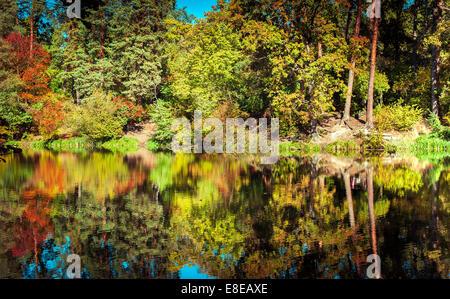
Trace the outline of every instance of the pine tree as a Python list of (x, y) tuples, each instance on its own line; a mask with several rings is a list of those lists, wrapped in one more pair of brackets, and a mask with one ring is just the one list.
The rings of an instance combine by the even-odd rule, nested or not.
[(0, 1), (0, 37), (4, 37), (8, 34), (12, 32), (15, 25), (18, 25), (18, 18), (17, 14), (18, 10), (17, 3), (14, 1)]
[(119, 84), (119, 88), (124, 95), (134, 100), (143, 101), (153, 100), (157, 98), (162, 80), (162, 67), (163, 53), (165, 42), (164, 38), (165, 28), (163, 21), (170, 11), (174, 9), (175, 3), (173, 0), (156, 1), (154, 0), (136, 0), (134, 1), (122, 1), (114, 6), (116, 10), (111, 20), (111, 43), (109, 46), (111, 53), (111, 60), (113, 64), (113, 71)]

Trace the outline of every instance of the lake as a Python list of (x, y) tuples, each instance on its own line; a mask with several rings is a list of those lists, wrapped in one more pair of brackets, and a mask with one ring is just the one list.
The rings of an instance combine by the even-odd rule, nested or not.
[(126, 155), (103, 152), (81, 153), (31, 151), (2, 157), (6, 160), (0, 163), (0, 278), (67, 278), (68, 255), (76, 254), (80, 257), (82, 278), (139, 278), (146, 279), (169, 278), (177, 279), (194, 278), (304, 279), (311, 278), (342, 279), (364, 279), (368, 277), (369, 256), (378, 255), (381, 261), (379, 279), (450, 278), (449, 232), (450, 194), (450, 157), (418, 157), (412, 155), (363, 158), (336, 157), (328, 154), (283, 158), (273, 166), (262, 166), (251, 156), (153, 154), (145, 151)]

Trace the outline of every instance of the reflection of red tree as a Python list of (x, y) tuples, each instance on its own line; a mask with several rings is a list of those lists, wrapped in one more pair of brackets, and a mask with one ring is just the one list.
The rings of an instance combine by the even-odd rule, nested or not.
[(116, 194), (120, 195), (128, 193), (134, 188), (143, 184), (145, 181), (147, 177), (145, 173), (140, 171), (130, 171), (127, 182), (118, 181), (117, 185), (114, 190)]
[(16, 226), (17, 231), (16, 234), (15, 245), (12, 249), (12, 253), (14, 257), (22, 256), (29, 250), (33, 251), (37, 263), (37, 245), (45, 241), (49, 233), (54, 232), (53, 224), (49, 215), (51, 211), (51, 202), (54, 197), (64, 191), (65, 175), (64, 171), (50, 158), (45, 158), (40, 161), (39, 165), (35, 170), (32, 178), (29, 183), (27, 190), (22, 193), (21, 198), (26, 201), (26, 207), (20, 219), (20, 223)]

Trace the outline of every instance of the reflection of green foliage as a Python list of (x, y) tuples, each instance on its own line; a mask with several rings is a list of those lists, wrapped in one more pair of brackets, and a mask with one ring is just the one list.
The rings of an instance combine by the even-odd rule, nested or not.
[(395, 166), (380, 166), (377, 171), (374, 180), (377, 185), (381, 186), (387, 190), (394, 192), (396, 192), (399, 196), (403, 196), (405, 191), (410, 191), (417, 192), (423, 185), (422, 177), (421, 174), (405, 166), (393, 167)]
[(279, 146), (280, 148), (280, 155), (288, 157), (292, 156), (305, 155), (309, 155), (320, 152), (320, 146), (312, 143), (294, 142), (281, 142)]
[[(277, 164), (262, 170), (234, 157), (211, 155), (176, 155), (159, 154), (149, 170), (142, 164), (137, 165), (120, 154), (106, 153), (81, 154), (44, 152), (5, 157), (6, 163), (0, 163), (0, 226), (5, 229), (0, 232), (0, 267), (15, 267), (17, 259), (12, 260), (8, 254), (18, 241), (10, 236), (27, 236), (23, 228), (32, 214), (35, 227), (43, 220), (50, 219), (51, 225), (42, 235), (50, 236), (59, 244), (65, 243), (65, 236), (70, 238), (72, 251), (80, 255), (84, 266), (93, 278), (109, 277), (116, 278), (164, 278), (177, 277), (177, 271), (187, 264), (199, 265), (203, 273), (220, 278), (339, 277), (352, 278), (359, 276), (353, 270), (359, 261), (363, 261), (371, 251), (373, 231), (377, 233), (377, 243), (387, 261), (385, 272), (405, 277), (401, 263), (414, 260), (409, 249), (399, 253), (386, 242), (392, 237), (406, 238), (406, 245), (413, 241), (420, 255), (411, 266), (422, 271), (432, 262), (441, 268), (435, 272), (446, 276), (448, 265), (444, 258), (448, 253), (445, 226), (448, 216), (448, 183), (450, 179), (445, 164), (434, 166), (423, 175), (407, 166), (379, 165), (374, 169), (375, 189), (374, 207), (375, 227), (369, 221), (368, 197), (361, 182), (352, 190), (353, 200), (349, 202), (343, 191), (344, 183), (338, 175), (330, 176), (326, 165), (316, 165), (313, 159), (281, 159)], [(433, 239), (429, 237), (430, 213), (434, 204), (436, 210), (438, 249), (431, 250)], [(429, 182), (436, 183), (435, 196), (430, 200), (430, 189), (422, 180), (428, 176)], [(24, 191), (37, 190), (38, 195), (30, 201), (22, 196)], [(355, 226), (350, 225), (350, 204), (356, 217)], [(22, 259), (32, 260), (33, 248)], [(395, 221), (381, 221), (385, 217), (395, 217)], [(407, 198), (396, 195), (410, 191)], [(393, 224), (401, 230), (391, 230)], [(414, 230), (410, 225), (415, 218)], [(312, 271), (308, 265), (315, 265)]]
[(0, 161), (0, 189), (5, 193), (0, 193), (0, 197), (4, 199), (9, 198), (5, 195), (13, 193), (20, 192), (23, 186), (31, 177), (33, 173), (33, 169), (32, 165), (28, 164), (23, 164), (20, 160), (14, 159), (12, 155), (8, 155), (1, 158), (5, 159), (5, 163)]
[(111, 140), (103, 144), (102, 147), (109, 150), (113, 152), (119, 152), (124, 153), (131, 152), (135, 152), (139, 150), (138, 143), (140, 142), (136, 139), (132, 138), (127, 138), (123, 137), (123, 138), (115, 140)]
[(149, 178), (151, 182), (158, 186), (159, 190), (163, 191), (169, 187), (173, 184), (172, 171), (172, 166), (173, 156), (168, 154), (161, 153), (157, 155), (157, 164), (155, 168), (151, 170)]
[(326, 148), (326, 152), (340, 156), (350, 157), (355, 155), (358, 150), (359, 152), (359, 146), (353, 141), (337, 141), (335, 142), (327, 145)]
[(32, 143), (31, 147), (36, 150), (43, 149), (49, 149), (57, 151), (84, 152), (88, 149), (92, 149), (96, 147), (96, 143), (92, 141), (85, 137), (79, 137), (77, 138), (73, 138), (61, 140), (55, 140), (47, 142), (38, 141)]
[[(391, 203), (389, 200), (383, 199), (381, 200), (377, 200), (374, 204), (374, 213), (376, 218), (385, 216), (388, 213)], [(358, 220), (362, 222), (367, 222), (369, 219), (369, 206), (367, 201), (363, 201), (361, 204), (360, 209), (358, 213)]]

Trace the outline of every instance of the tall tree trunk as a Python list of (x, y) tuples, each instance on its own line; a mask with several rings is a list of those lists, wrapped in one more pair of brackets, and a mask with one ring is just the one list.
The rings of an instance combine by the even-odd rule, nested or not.
[[(370, 63), (370, 71), (368, 92), (367, 107), (366, 114), (367, 112), (366, 121), (366, 127), (369, 128), (373, 127), (373, 115), (374, 93), (375, 74), (376, 70), (376, 62), (377, 50), (378, 34), (379, 18), (374, 17), (373, 27), (372, 44)], [(377, 0), (373, 0), (374, 4)], [(374, 8), (375, 10), (375, 5)]]
[(33, 5), (33, 1), (31, 1), (30, 21), (30, 58), (33, 58), (33, 50), (34, 32), (34, 22)]
[(100, 43), (99, 58), (102, 59), (104, 58), (104, 47), (105, 31), (106, 13), (106, 9), (103, 13), (103, 22), (101, 26), (101, 38)]
[[(345, 105), (344, 112), (341, 124), (343, 123), (347, 123), (349, 121), (350, 117), (351, 108), (351, 104), (353, 89), (354, 80), (355, 74), (354, 70), (356, 66), (356, 61), (355, 57), (352, 57), (351, 68), (349, 72), (349, 76), (347, 92), (346, 100)], [(354, 34), (354, 38), (358, 38), (359, 36), (360, 31), (361, 15), (361, 0), (357, 0), (357, 12), (355, 30)]]
[[(439, 97), (438, 92), (439, 94), (439, 81), (440, 59), (440, 46), (436, 45), (432, 45), (431, 54), (432, 54), (431, 71), (431, 92), (432, 112), (439, 116), (440, 112)], [(436, 33), (438, 25), (441, 21), (442, 11), (441, 7), (443, 6), (443, 0), (435, 0), (433, 10), (433, 15), (432, 34)]]
[(321, 42), (318, 42), (318, 59), (321, 59), (323, 56), (323, 46)]
[(414, 0), (414, 5), (412, 6), (413, 14), (413, 45), (412, 62), (412, 66), (414, 74), (417, 72), (418, 56), (417, 57), (418, 45), (418, 13), (419, 1), (417, 0), (415, 2)]
[(350, 5), (348, 11), (346, 24), (345, 29), (344, 37), (347, 42), (348, 42), (348, 37), (349, 29), (352, 17), (352, 11), (354, 3), (354, 0), (350, 1)]

